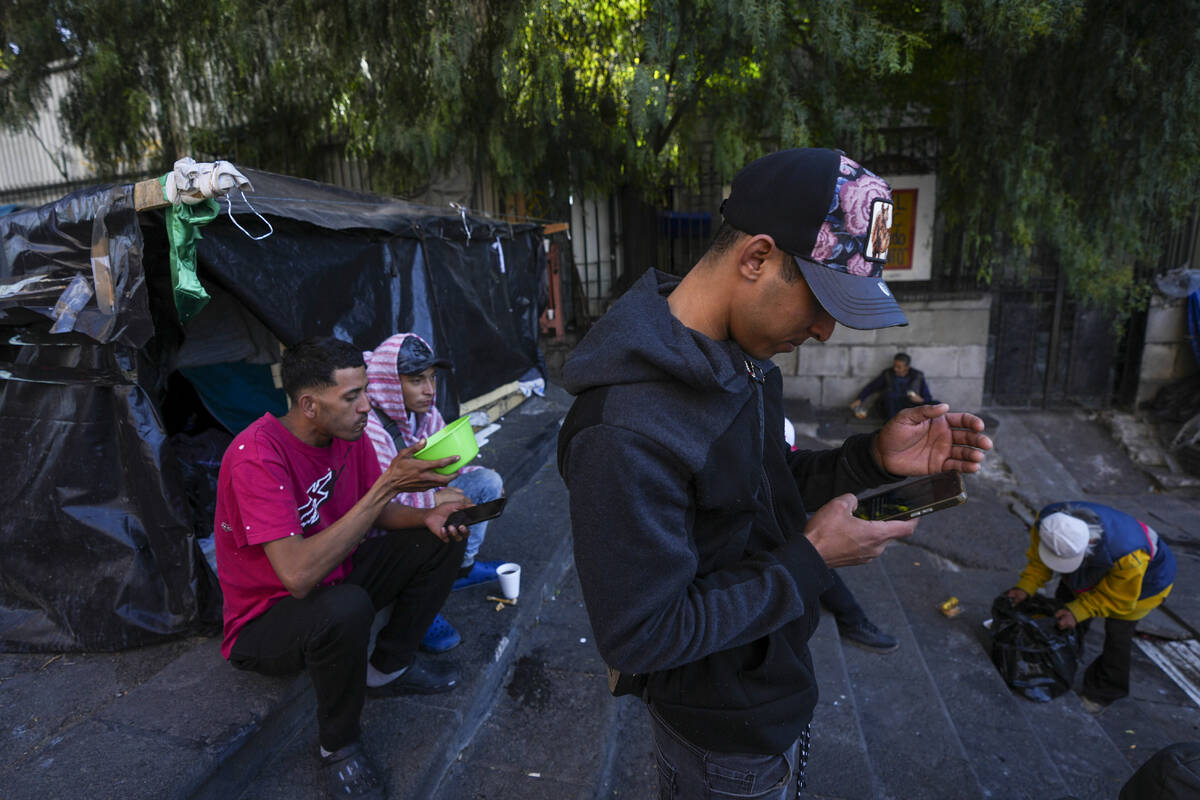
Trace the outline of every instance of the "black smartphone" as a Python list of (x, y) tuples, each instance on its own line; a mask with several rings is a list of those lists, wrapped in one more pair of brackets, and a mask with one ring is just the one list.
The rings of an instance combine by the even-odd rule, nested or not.
[(926, 476), (879, 493), (861, 498), (854, 515), (865, 520), (874, 521), (910, 519), (964, 503), (967, 498), (960, 473), (956, 471), (947, 471)]
[(502, 513), (507, 501), (506, 496), (497, 499), (456, 511), (451, 513), (445, 523), (445, 527), (465, 525), (470, 525), (496, 518)]

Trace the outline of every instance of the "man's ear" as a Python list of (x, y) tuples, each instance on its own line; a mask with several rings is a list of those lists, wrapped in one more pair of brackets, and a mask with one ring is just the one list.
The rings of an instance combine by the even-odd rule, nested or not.
[(302, 392), (297, 400), (295, 404), (307, 419), (314, 419), (317, 412), (317, 401), (314, 395), (309, 392)]
[(738, 270), (740, 275), (747, 280), (754, 281), (760, 280), (766, 273), (766, 263), (769, 258), (776, 248), (773, 238), (766, 234), (759, 234), (750, 237), (744, 242), (738, 252)]

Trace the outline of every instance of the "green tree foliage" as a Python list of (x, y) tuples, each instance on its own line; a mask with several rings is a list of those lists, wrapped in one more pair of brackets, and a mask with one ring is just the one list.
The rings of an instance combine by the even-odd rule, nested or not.
[(1063, 0), (1033, 4), (944, 3), (939, 29), (908, 80), (891, 83), (890, 89), (919, 102), (942, 142), (941, 201), (949, 224), (964, 233), (967, 260), (986, 278), (1004, 271), (1019, 273), (1034, 253), (1044, 252), (1065, 267), (1071, 292), (1118, 311), (1144, 301), (1150, 288), (1132, 283), (1135, 263), (1155, 265), (1166, 240), (1186, 215), (1196, 211), (1200, 176), (1200, 61), (1194, 57), (1200, 43), (1200, 1), (1181, 0), (1147, 3), (1126, 0)]
[(806, 144), (822, 137), (822, 115), (834, 114), (839, 98), (821, 91), (842, 68), (872, 77), (907, 70), (923, 40), (921, 33), (902, 29), (860, 3), (838, 0), (803, 3), (774, 0), (547, 0), (534, 4), (504, 54), (500, 79), (508, 105), (503, 133), (493, 140), (492, 153), (502, 172), (518, 176), (533, 162), (544, 165), (532, 174), (558, 174), (573, 184), (602, 190), (630, 182), (649, 190), (669, 179), (693, 183), (700, 167), (694, 142), (711, 140), (716, 170), (727, 178), (751, 158), (780, 145)]
[(369, 157), (391, 188), (407, 188), (453, 159), (475, 158), (475, 146), (499, 104), (492, 74), (494, 54), (506, 37), (507, 21), (521, 17), (516, 0), (389, 2), (385, 0), (282, 0), (268, 4), (252, 0), (214, 0), (202, 3), (173, 0), (19, 0), (0, 7), (0, 40), (9, 44), (0, 65), (8, 73), (0, 88), (0, 120), (18, 126), (46, 98), (46, 72), (55, 65), (71, 65), (71, 89), (59, 113), (65, 129), (104, 173), (117, 174), (143, 162), (164, 170), (180, 155), (226, 157), (247, 165), (315, 176), (328, 151)]
[(60, 111), (64, 127), (104, 171), (115, 174), (141, 163), (163, 170), (180, 154), (229, 158), (240, 164), (315, 176), (330, 154), (358, 156), (371, 164), (380, 190), (406, 194), (437, 171), (459, 164), (520, 190), (599, 191), (633, 185), (649, 196), (671, 182), (695, 184), (701, 168), (698, 143), (709, 143), (718, 175), (726, 180), (747, 160), (774, 147), (855, 143), (855, 154), (887, 151), (882, 129), (931, 125), (940, 143), (939, 193), (946, 224), (981, 277), (1021, 272), (1037, 251), (1066, 264), (1073, 293), (1119, 307), (1137, 299), (1132, 265), (1153, 260), (1181, 215), (1192, 210), (1200, 183), (1200, 59), (1193, 58), (1200, 34), (1200, 0), (931, 0), (927, 3), (892, 0), (385, 0), (209, 0), (10, 0), (0, 8), (0, 120), (18, 126), (46, 100), (45, 77), (53, 64), (72, 64), (70, 92)]
[(46, 99), (44, 79), (52, 64), (72, 64), (71, 91), (61, 111), (62, 124), (102, 170), (112, 173), (147, 159), (162, 167), (184, 152), (235, 157), (243, 163), (310, 172), (321, 147), (334, 144), (373, 160), (395, 186), (462, 159), (524, 189), (551, 181), (598, 188), (691, 175), (688, 144), (698, 137), (716, 137), (719, 168), (727, 173), (774, 142), (810, 139), (806, 102), (815, 92), (792, 92), (809, 65), (862, 64), (874, 75), (907, 67), (920, 36), (896, 29), (850, 0), (822, 0), (805, 5), (783, 0), (477, 0), (473, 2), (360, 0), (331, 3), (320, 0), (216, 0), (201, 4), (176, 0), (15, 0), (0, 9), (0, 40), (10, 44), (0, 65), (8, 74), (0, 87), (0, 119), (18, 125)]

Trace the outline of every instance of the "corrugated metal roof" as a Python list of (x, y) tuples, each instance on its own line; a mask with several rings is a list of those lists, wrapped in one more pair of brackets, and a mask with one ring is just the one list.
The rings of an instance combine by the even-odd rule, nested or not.
[[(94, 180), (96, 174), (80, 149), (69, 142), (59, 123), (57, 110), (67, 91), (69, 70), (59, 70), (49, 76), (49, 96), (46, 108), (22, 130), (0, 132), (0, 196), (9, 202), (15, 201), (18, 194), (30, 193), (52, 199), (64, 193), (62, 187)], [(40, 198), (22, 198), (25, 202), (34, 203)]]

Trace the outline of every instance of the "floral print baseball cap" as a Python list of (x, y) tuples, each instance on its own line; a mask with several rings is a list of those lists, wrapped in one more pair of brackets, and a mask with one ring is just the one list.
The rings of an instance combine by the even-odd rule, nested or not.
[(873, 329), (908, 324), (882, 276), (887, 256), (894, 209), (889, 184), (839, 151), (820, 148), (805, 148), (777, 151), (752, 162), (735, 175), (729, 196), (720, 209), (727, 223), (749, 235), (769, 234), (780, 248), (791, 255), (819, 301), (837, 322), (856, 329)]

